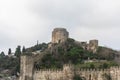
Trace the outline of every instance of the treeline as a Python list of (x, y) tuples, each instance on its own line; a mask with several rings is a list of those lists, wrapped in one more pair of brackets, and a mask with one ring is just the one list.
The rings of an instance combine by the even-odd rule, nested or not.
[(21, 51), (21, 46), (17, 46), (16, 51), (15, 49), (15, 53), (12, 53), (12, 51), (10, 47), (8, 50), (8, 55), (4, 55), (6, 54), (3, 52), (0, 53), (0, 70), (2, 71), (3, 70), (7, 70), (5, 69), (9, 70), (10, 74), (12, 75), (16, 75), (18, 71), (19, 73), (20, 71), (20, 56), (25, 50), (25, 49), (24, 45)]
[(26, 52), (33, 52), (39, 50), (44, 51), (48, 46), (48, 44), (46, 43), (40, 43), (42, 44), (38, 44), (29, 48), (26, 49)]
[(0, 54), (0, 72), (3, 70), (7, 70), (5, 69), (9, 70), (11, 75), (16, 75), (18, 71), (19, 73), (20, 71), (20, 56), (23, 55), (30, 55), (32, 51), (33, 52), (38, 50), (42, 50), (41, 51), (45, 49), (46, 47), (47, 49), (47, 44), (45, 43), (41, 43), (43, 44), (37, 44), (34, 46), (29, 48), (25, 48), (25, 47), (24, 45), (21, 49), (21, 46), (17, 46), (17, 49), (16, 47), (14, 54), (11, 49), (10, 47), (8, 50), (8, 52), (6, 56), (5, 53), (2, 51)]

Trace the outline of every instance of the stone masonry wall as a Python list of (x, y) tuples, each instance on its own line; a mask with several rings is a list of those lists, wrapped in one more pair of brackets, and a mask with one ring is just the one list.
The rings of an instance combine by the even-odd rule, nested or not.
[(98, 46), (98, 40), (90, 40), (87, 48), (88, 50), (94, 52), (92, 53), (96, 53)]
[(21, 56), (21, 64), (20, 75), (19, 80), (73, 80), (73, 78), (76, 74), (77, 75), (83, 78), (83, 80), (108, 80), (110, 79), (107, 79), (108, 77), (111, 78), (110, 80), (120, 80), (120, 67), (111, 67), (110, 69), (102, 70), (96, 69), (98, 70), (92, 69), (82, 69), (76, 68), (72, 65), (64, 65), (62, 70), (54, 70), (50, 69), (44, 70), (46, 69), (42, 70), (34, 70), (33, 64), (34, 66), (34, 61), (32, 57), (28, 56)]
[(89, 43), (85, 42), (81, 42), (77, 43), (80, 44), (82, 48), (91, 52), (96, 53), (96, 52), (98, 48), (98, 40), (90, 40)]
[(52, 43), (59, 43), (63, 42), (67, 40), (69, 36), (69, 34), (66, 29), (62, 28), (55, 28), (52, 33)]
[(32, 57), (30, 56), (21, 56), (21, 60), (20, 69), (20, 76), (19, 80), (33, 80), (33, 68), (34, 62)]
[[(34, 79), (32, 80), (73, 80), (73, 77), (76, 75), (80, 76), (83, 80), (119, 80), (120, 78), (120, 68), (118, 67), (114, 67), (109, 69), (103, 70), (88, 69), (75, 69), (70, 67), (72, 66), (68, 65), (66, 66), (64, 66), (63, 70), (39, 70), (34, 72)], [(109, 75), (109, 79), (108, 77)]]

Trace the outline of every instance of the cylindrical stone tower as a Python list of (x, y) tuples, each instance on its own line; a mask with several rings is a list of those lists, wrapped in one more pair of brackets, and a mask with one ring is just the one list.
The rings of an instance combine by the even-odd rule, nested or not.
[(67, 40), (69, 36), (69, 34), (65, 28), (55, 28), (52, 33), (52, 43), (61, 43)]

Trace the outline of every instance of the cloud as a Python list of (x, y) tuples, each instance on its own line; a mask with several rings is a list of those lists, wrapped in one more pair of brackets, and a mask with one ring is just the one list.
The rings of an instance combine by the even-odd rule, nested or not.
[(57, 24), (62, 24), (69, 25), (67, 24), (74, 26), (79, 25), (88, 26), (86, 27), (90, 26), (95, 27), (93, 26), (104, 27), (104, 26), (108, 27), (119, 24), (119, 22), (118, 22), (120, 18), (119, 15), (120, 12), (119, 7), (120, 7), (119, 3), (120, 1), (106, 0), (105, 1), (103, 0), (98, 1), (94, 0), (83, 0), (85, 1), (79, 0), (74, 1), (70, 0), (51, 0), (47, 1), (45, 0), (43, 1), (44, 0), (40, 1), (37, 4), (33, 5), (32, 6), (34, 14), (35, 12), (39, 14), (41, 17), (41, 15), (45, 18), (47, 18)]

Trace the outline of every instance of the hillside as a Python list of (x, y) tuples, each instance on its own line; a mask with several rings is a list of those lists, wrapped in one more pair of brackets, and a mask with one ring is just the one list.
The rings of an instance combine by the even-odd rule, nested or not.
[[(34, 65), (35, 69), (58, 68), (62, 68), (63, 64), (66, 64), (71, 63), (82, 68), (108, 68), (112, 66), (118, 66), (119, 62), (118, 61), (119, 57), (118, 56), (117, 51), (105, 47), (99, 46), (96, 53), (93, 53), (89, 51), (82, 48), (81, 45), (75, 43), (77, 42), (73, 39), (69, 38), (66, 42), (58, 44), (52, 44), (52, 46), (51, 47), (47, 46), (51, 43), (46, 44), (46, 43), (39, 44), (31, 47), (30, 48), (26, 48), (24, 53), (21, 54), (24, 55), (30, 55), (34, 56), (36, 60), (35, 64)], [(16, 75), (18, 71), (19, 73), (20, 66), (19, 57), (13, 58), (14, 57), (3, 56), (1, 55), (0, 61), (0, 65), (1, 77), (5, 75), (2, 75), (7, 73), (1, 73), (5, 70), (7, 70), (10, 72), (5, 76), (9, 76)], [(31, 53), (37, 51), (41, 51), (38, 54), (34, 55)], [(118, 58), (115, 57), (117, 56)], [(91, 61), (93, 62), (88, 62)]]
[[(38, 61), (36, 61), (34, 66), (38, 69), (45, 68), (62, 68), (63, 64), (68, 64), (68, 63), (76, 65), (81, 65), (81, 68), (93, 68), (94, 65), (94, 68), (108, 68), (112, 66), (116, 66), (119, 64), (115, 62), (114, 63), (115, 56), (117, 51), (113, 50), (109, 48), (99, 46), (96, 53), (92, 53), (91, 51), (86, 50), (81, 47), (81, 45), (75, 43), (77, 42), (73, 39), (71, 39), (69, 38), (66, 42), (58, 44), (53, 44), (51, 48), (46, 49), (47, 53), (46, 51), (47, 54), (43, 53), (44, 56), (41, 58), (37, 57), (35, 57), (38, 58)], [(88, 63), (85, 63), (85, 61), (88, 61)], [(91, 60), (94, 62), (89, 62)], [(40, 54), (36, 55), (38, 56)]]

